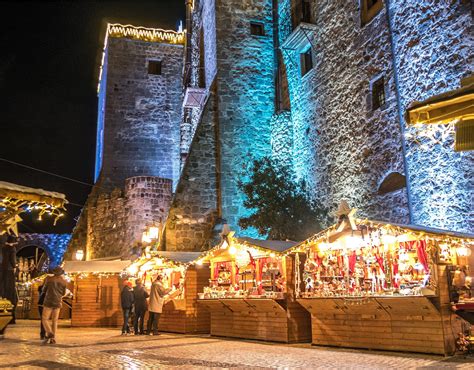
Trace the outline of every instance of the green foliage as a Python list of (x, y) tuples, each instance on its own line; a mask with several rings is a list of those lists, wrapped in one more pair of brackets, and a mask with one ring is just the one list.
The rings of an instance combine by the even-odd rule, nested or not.
[(253, 212), (250, 216), (241, 218), (238, 225), (244, 229), (255, 226), (259, 234), (273, 240), (303, 240), (321, 230), (323, 223), (327, 216), (327, 212), (321, 208), (316, 207), (308, 198), (305, 191), (304, 183), (296, 183), (292, 174), (288, 169), (279, 167), (267, 157), (251, 162), (244, 176), (247, 180), (240, 180), (238, 186), (245, 196), (244, 206)]

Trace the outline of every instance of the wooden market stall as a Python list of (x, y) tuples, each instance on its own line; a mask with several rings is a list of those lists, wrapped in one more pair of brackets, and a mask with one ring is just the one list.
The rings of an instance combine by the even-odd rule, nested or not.
[(284, 256), (282, 252), (296, 244), (296, 242), (268, 241), (245, 238), (237, 238), (229, 237), (217, 246), (206, 253), (200, 260), (210, 262), (211, 277), (209, 286), (199, 293), (199, 303), (209, 309), (211, 316), (210, 335), (289, 343), (310, 341), (311, 337), (310, 328), (310, 315), (296, 302), (294, 294), (294, 264), (291, 256)]
[(197, 305), (197, 293), (203, 289), (209, 282), (210, 273), (208, 264), (195, 263), (201, 254), (200, 252), (175, 252), (159, 251), (140, 258), (127, 269), (130, 275), (129, 279), (133, 284), (135, 278), (140, 278), (145, 284), (145, 288), (150, 292), (151, 284), (158, 273), (164, 277), (163, 284), (167, 287), (173, 289), (166, 299), (159, 322), (159, 331), (188, 334), (209, 333), (210, 323), (209, 314), (205, 308)]
[(454, 353), (459, 334), (466, 330), (465, 321), (452, 313), (450, 301), (451, 280), (448, 271), (469, 269), (460, 256), (460, 252), (473, 242), (472, 236), (449, 233), (444, 231), (364, 220), (345, 218), (338, 224), (316, 235), (293, 249), (299, 267), (297, 274), (303, 278), (297, 293), (299, 303), (312, 314), (312, 344), (317, 345), (415, 352), (449, 355)]
[(117, 327), (122, 325), (122, 313), (120, 303), (120, 293), (123, 286), (123, 279), (121, 275), (126, 267), (130, 265), (130, 261), (123, 261), (119, 260), (111, 261), (91, 260), (93, 261), (66, 261), (64, 264), (64, 269), (67, 275), (73, 282), (73, 292), (71, 322), (71, 326), (76, 327)]

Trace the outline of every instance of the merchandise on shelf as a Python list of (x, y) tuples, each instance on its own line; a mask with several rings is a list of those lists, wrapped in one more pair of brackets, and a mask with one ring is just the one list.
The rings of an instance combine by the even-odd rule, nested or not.
[(286, 291), (285, 261), (279, 251), (260, 247), (250, 244), (243, 239), (229, 238), (229, 243), (226, 239), (218, 246), (207, 252), (205, 256), (201, 258), (201, 262), (210, 262), (211, 270), (211, 277), (209, 284), (199, 296), (200, 299), (232, 298), (262, 298), (283, 299)]

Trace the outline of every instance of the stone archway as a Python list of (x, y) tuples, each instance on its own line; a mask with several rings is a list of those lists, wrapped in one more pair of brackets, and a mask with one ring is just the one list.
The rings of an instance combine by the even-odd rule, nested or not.
[(24, 249), (31, 246), (35, 246), (44, 250), (50, 261), (49, 267), (55, 267), (61, 263), (71, 237), (71, 234), (49, 234), (27, 233), (23, 233), (18, 236), (16, 249), (17, 253)]

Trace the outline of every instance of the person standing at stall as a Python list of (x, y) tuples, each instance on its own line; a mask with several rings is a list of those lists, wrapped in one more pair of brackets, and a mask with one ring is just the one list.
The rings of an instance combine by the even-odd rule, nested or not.
[[(164, 303), (164, 298), (171, 290), (164, 287), (163, 282), (163, 276), (159, 273), (152, 285), (150, 295), (149, 313), (149, 317), (147, 325), (147, 334), (150, 335), (153, 333), (153, 335), (159, 335), (158, 330), (158, 324)], [(153, 327), (153, 332), (151, 331)]]
[(121, 292), (121, 305), (123, 314), (123, 318), (122, 335), (130, 334), (129, 320), (132, 312), (134, 301), (134, 293), (132, 289), (132, 282), (127, 281), (124, 286)]
[(133, 296), (135, 301), (134, 305), (135, 309), (135, 317), (133, 321), (133, 328), (135, 332), (135, 335), (141, 335), (145, 334), (143, 328), (145, 319), (145, 315), (148, 308), (147, 298), (150, 296), (143, 285), (141, 280), (139, 279), (135, 280), (136, 285), (133, 289)]
[(44, 343), (55, 344), (56, 342), (56, 335), (59, 316), (62, 305), (62, 298), (66, 295), (67, 289), (66, 290), (67, 283), (64, 277), (63, 278), (64, 271), (61, 267), (57, 266), (51, 272), (54, 276), (49, 276), (45, 279), (42, 291), (44, 295), (42, 318), (42, 323), (44, 327), (45, 331)]
[(0, 292), (2, 297), (10, 301), (13, 306), (11, 325), (16, 323), (16, 317), (15, 313), (18, 300), (18, 296), (16, 288), (16, 263), (17, 265), (16, 256), (16, 238), (12, 235), (8, 235), (6, 242), (2, 249), (2, 260), (0, 282), (1, 287)]

